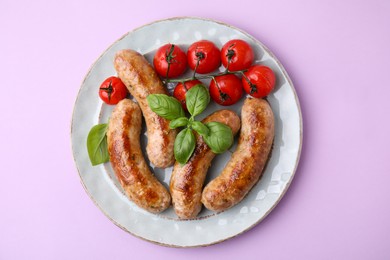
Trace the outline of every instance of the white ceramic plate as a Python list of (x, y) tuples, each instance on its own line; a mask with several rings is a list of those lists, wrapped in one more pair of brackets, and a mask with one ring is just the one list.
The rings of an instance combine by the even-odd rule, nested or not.
[[(279, 202), (292, 180), (299, 160), (302, 141), (302, 121), (298, 99), (291, 81), (279, 61), (265, 46), (248, 34), (236, 28), (214, 21), (196, 18), (173, 18), (152, 23), (130, 32), (117, 41), (104, 52), (92, 66), (81, 86), (74, 108), (71, 130), (72, 145), (74, 157), (82, 183), (89, 196), (111, 221), (126, 231), (138, 237), (161, 245), (179, 247), (192, 247), (209, 245), (223, 241), (250, 229), (261, 221)], [(276, 130), (273, 151), (262, 178), (241, 203), (227, 211), (217, 214), (204, 209), (196, 220), (182, 221), (175, 216), (172, 207), (161, 214), (157, 215), (146, 212), (127, 199), (112, 170), (110, 163), (93, 167), (89, 160), (86, 145), (87, 136), (91, 127), (99, 123), (106, 123), (113, 107), (103, 104), (98, 95), (98, 88), (104, 79), (116, 74), (113, 65), (114, 54), (119, 50), (127, 48), (135, 49), (146, 56), (150, 60), (158, 47), (168, 42), (186, 46), (197, 40), (207, 39), (212, 41), (219, 47), (232, 38), (244, 39), (252, 45), (256, 54), (256, 62), (269, 66), (274, 70), (277, 78), (275, 90), (268, 98), (275, 115), (275, 126)], [(216, 157), (209, 171), (207, 182), (217, 176), (226, 163), (235, 147), (234, 145), (230, 151)], [(168, 187), (171, 169), (156, 169), (151, 165), (157, 177)], [(224, 108), (212, 102), (202, 116), (208, 115), (211, 111)], [(241, 103), (228, 108), (240, 113)], [(145, 145), (146, 139), (145, 135), (141, 140)]]

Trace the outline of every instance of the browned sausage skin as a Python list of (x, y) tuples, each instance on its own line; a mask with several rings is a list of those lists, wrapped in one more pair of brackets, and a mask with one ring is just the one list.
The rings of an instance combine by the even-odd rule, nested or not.
[(141, 109), (145, 119), (147, 130), (148, 142), (146, 150), (149, 159), (156, 167), (165, 168), (172, 165), (174, 161), (173, 147), (175, 138), (177, 134), (177, 130), (173, 130), (169, 128), (169, 121), (159, 116), (152, 111), (148, 105), (146, 97), (150, 94), (167, 94), (167, 90), (163, 85), (153, 68), (141, 54), (133, 50), (127, 49), (125, 50), (117, 51), (114, 61), (114, 65), (119, 77), (126, 86), (130, 93), (137, 101)]
[(142, 115), (139, 106), (134, 102), (128, 99), (124, 99), (117, 104), (112, 113), (109, 123), (107, 134), (108, 149), (111, 163), (115, 173), (120, 183), (131, 201), (140, 207), (152, 213), (158, 213), (164, 210), (170, 206), (171, 197), (167, 190), (156, 178), (150, 171), (142, 153), (140, 145), (140, 135), (142, 123)]
[(227, 209), (235, 205), (241, 201), (256, 183), (261, 176), (272, 146), (274, 135), (274, 117), (271, 108), (266, 100), (261, 99), (247, 98), (244, 103), (241, 114), (242, 125), (237, 148), (230, 160), (220, 175), (209, 183), (204, 189), (202, 195), (202, 202), (206, 208), (219, 212)]
[[(174, 209), (179, 218), (184, 219), (188, 219), (195, 218), (200, 211), (202, 206), (201, 199), (202, 190), (207, 172), (212, 160), (215, 156), (215, 155), (203, 140), (202, 136), (198, 135), (195, 149), (193, 154), (187, 163), (184, 166), (177, 162), (175, 163), (170, 182), (170, 190)], [(231, 128), (234, 135), (237, 133), (240, 127), (240, 118), (233, 112), (229, 110), (221, 110), (212, 114), (205, 119), (202, 123), (213, 122), (218, 122), (226, 124)]]

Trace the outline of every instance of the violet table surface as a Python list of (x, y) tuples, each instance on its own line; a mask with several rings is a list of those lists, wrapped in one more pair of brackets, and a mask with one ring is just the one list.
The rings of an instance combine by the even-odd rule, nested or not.
[[(0, 0), (0, 54), (1, 95), (0, 110), (2, 114), (0, 154), (1, 162), (0, 211), (0, 259), (221, 259), (372, 259), (390, 259), (390, 151), (390, 100), (390, 29), (390, 2), (385, 0), (365, 1), (243, 1), (232, 3), (225, 1), (199, 1), (184, 3), (180, 1), (57, 1), (20, 1)], [(247, 32), (265, 44), (280, 60), (291, 77), (300, 100), (304, 127), (303, 147), (299, 166), (290, 188), (278, 206), (257, 226), (240, 236), (216, 245), (200, 248), (181, 249), (158, 246), (134, 237), (117, 227), (97, 208), (83, 189), (73, 159), (70, 140), (70, 125), (74, 103), (82, 80), (96, 58), (111, 44), (127, 32), (150, 22), (175, 16), (192, 16), (208, 18), (230, 24)]]

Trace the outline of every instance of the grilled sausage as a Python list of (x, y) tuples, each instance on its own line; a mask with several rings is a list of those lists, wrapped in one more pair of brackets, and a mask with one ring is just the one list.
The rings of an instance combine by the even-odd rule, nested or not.
[(114, 61), (114, 65), (119, 77), (126, 86), (130, 93), (137, 101), (141, 109), (146, 122), (148, 142), (146, 150), (149, 159), (156, 167), (165, 168), (172, 165), (174, 162), (174, 155), (173, 151), (174, 141), (177, 134), (177, 130), (173, 130), (169, 128), (169, 121), (159, 116), (149, 108), (146, 98), (149, 94), (167, 94), (167, 90), (163, 85), (153, 68), (141, 54), (133, 50), (127, 50), (122, 50), (117, 52)]
[(230, 160), (220, 175), (205, 186), (202, 195), (202, 202), (206, 208), (219, 212), (227, 209), (235, 205), (240, 202), (257, 182), (261, 176), (272, 146), (274, 135), (274, 118), (272, 110), (267, 101), (260, 99), (247, 98), (244, 103), (241, 114), (242, 125), (237, 148)]
[[(184, 166), (177, 162), (175, 163), (170, 182), (170, 190), (174, 209), (179, 218), (186, 219), (195, 218), (202, 208), (201, 198), (202, 190), (207, 171), (215, 155), (203, 140), (202, 136), (198, 135), (195, 149), (193, 154), (187, 163)], [(237, 133), (240, 127), (240, 118), (233, 112), (229, 110), (221, 110), (212, 114), (205, 119), (202, 123), (213, 122), (218, 122), (226, 124), (231, 128), (234, 135)]]
[(157, 179), (151, 172), (143, 156), (140, 146), (140, 137), (142, 118), (141, 110), (137, 104), (129, 99), (124, 99), (117, 104), (112, 113), (109, 123), (107, 134), (108, 149), (111, 163), (117, 177), (120, 183), (131, 201), (140, 207), (152, 213), (158, 213), (164, 210), (170, 206), (171, 197), (168, 191)]

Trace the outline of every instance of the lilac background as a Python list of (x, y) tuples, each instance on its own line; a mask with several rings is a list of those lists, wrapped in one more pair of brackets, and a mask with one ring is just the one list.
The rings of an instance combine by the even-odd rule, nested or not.
[[(0, 199), (0, 259), (179, 259), (236, 259), (390, 259), (390, 181), (389, 134), (390, 88), (389, 84), (390, 66), (390, 2), (385, 0), (368, 1), (240, 1), (229, 4), (225, 1), (200, 0), (184, 4), (177, 0), (151, 1), (63, 1), (24, 1), (0, 0), (0, 53), (1, 99), (0, 156), (1, 160)], [(304, 122), (304, 142), (300, 165), (289, 191), (272, 213), (251, 231), (223, 243), (206, 248), (180, 249), (161, 247), (133, 237), (110, 222), (92, 202), (81, 185), (72, 156), (70, 140), (70, 124), (73, 106), (82, 80), (93, 62), (109, 45), (128, 31), (152, 21), (175, 16), (197, 16), (218, 20), (243, 29), (267, 45), (284, 65), (293, 81), (300, 99)]]

